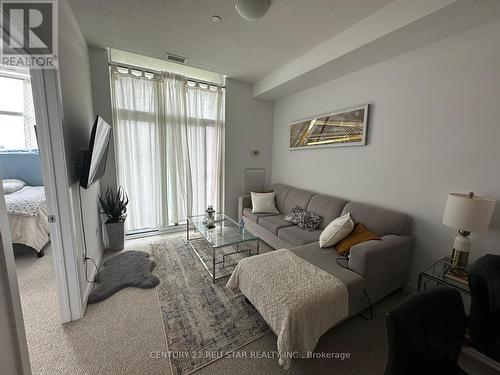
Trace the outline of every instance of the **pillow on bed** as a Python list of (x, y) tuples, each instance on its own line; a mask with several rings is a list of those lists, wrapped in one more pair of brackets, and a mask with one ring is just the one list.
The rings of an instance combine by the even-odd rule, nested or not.
[(364, 225), (361, 223), (357, 223), (355, 226), (353, 231), (345, 238), (339, 242), (335, 246), (336, 250), (339, 255), (346, 255), (350, 252), (351, 247), (357, 244), (365, 242), (372, 240), (380, 240), (380, 237), (371, 231)]
[(2, 180), (3, 189), (5, 194), (8, 194), (13, 193), (22, 189), (25, 185), (26, 184), (22, 181), (17, 179), (4, 179), (6, 180)]
[(344, 215), (339, 217), (334, 220), (325, 228), (321, 234), (319, 239), (320, 247), (324, 248), (333, 246), (340, 241), (350, 234), (354, 228), (354, 223), (351, 218), (350, 213)]
[(275, 192), (263, 193), (251, 192), (252, 209), (252, 213), (274, 213), (278, 214), (279, 212), (275, 205)]

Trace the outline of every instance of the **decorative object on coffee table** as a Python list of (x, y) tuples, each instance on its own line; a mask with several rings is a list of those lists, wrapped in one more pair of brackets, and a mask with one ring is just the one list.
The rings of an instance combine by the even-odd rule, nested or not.
[(487, 232), (495, 205), (496, 200), (475, 195), (472, 191), (467, 194), (453, 193), (449, 194), (442, 221), (447, 226), (458, 229), (458, 234), (455, 238), (451, 259), (453, 263), (452, 272), (461, 276), (466, 275), (466, 269), (468, 262), (468, 258), (471, 246), (471, 241), (468, 237), (472, 232), (477, 233)]
[(207, 215), (206, 226), (208, 229), (212, 229), (215, 228), (215, 210), (214, 210), (212, 205), (209, 205), (205, 212), (206, 212)]
[(124, 239), (125, 235), (124, 230), (124, 224), (127, 214), (126, 214), (129, 201), (126, 193), (119, 187), (116, 193), (109, 187), (104, 194), (99, 196), (99, 200), (101, 208), (101, 213), (107, 215), (107, 220), (105, 225), (108, 243), (108, 248), (114, 250), (123, 250), (124, 246)]

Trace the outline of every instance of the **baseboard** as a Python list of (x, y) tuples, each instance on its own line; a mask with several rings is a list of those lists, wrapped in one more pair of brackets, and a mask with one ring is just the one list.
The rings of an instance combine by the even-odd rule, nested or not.
[(491, 358), (481, 353), (471, 346), (466, 344), (462, 347), (461, 359), (464, 369), (471, 371), (468, 373), (487, 374), (496, 374), (500, 373), (500, 364)]

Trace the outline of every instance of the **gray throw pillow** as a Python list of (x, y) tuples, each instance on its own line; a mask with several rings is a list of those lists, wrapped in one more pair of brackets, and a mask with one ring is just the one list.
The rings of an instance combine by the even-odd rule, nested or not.
[(312, 212), (307, 211), (297, 206), (295, 206), (287, 216), (286, 214), (285, 220), (297, 225), (301, 228), (307, 231), (314, 231), (319, 225), (322, 219), (320, 216)]

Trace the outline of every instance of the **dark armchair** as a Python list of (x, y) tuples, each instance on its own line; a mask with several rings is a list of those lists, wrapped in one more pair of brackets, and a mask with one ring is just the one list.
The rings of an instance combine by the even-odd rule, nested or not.
[(471, 291), (471, 306), (469, 324), (469, 332), (471, 341), (477, 350), (500, 363), (500, 256), (497, 255), (487, 254), (476, 261), (469, 269), (468, 273), (469, 283), (469, 287)]
[(388, 333), (389, 355), (385, 375), (458, 374), (466, 374), (456, 365), (460, 354), (466, 328), (466, 321), (463, 304), (460, 293), (452, 288), (444, 287), (438, 287), (413, 294), (387, 314), (387, 327)]

